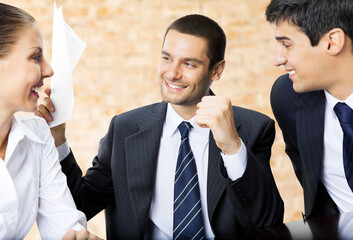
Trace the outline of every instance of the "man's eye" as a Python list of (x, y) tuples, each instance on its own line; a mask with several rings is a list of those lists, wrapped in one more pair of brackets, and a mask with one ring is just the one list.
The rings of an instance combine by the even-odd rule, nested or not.
[(289, 48), (290, 45), (286, 44), (288, 43), (283, 42), (282, 44), (285, 48)]
[(170, 58), (166, 56), (162, 56), (162, 59), (166, 61), (169, 61), (170, 59)]
[(197, 66), (194, 65), (196, 64), (191, 63), (186, 63), (187, 66), (192, 68)]

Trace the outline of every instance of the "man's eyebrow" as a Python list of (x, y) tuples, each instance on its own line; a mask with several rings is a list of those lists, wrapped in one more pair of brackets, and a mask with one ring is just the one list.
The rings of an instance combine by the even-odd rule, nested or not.
[(165, 55), (170, 56), (170, 54), (164, 50), (163, 51), (162, 49), (161, 54)]
[(186, 61), (194, 62), (198, 64), (202, 64), (202, 61), (196, 58), (185, 58), (185, 62)]
[(285, 36), (277, 36), (274, 38), (278, 41), (289, 40), (291, 40), (291, 39)]
[[(202, 64), (202, 61), (196, 58), (186, 58), (182, 59), (185, 61), (189, 61), (194, 62), (198, 64)], [(163, 55), (170, 56), (172, 55), (164, 50), (162, 50), (161, 53)]]

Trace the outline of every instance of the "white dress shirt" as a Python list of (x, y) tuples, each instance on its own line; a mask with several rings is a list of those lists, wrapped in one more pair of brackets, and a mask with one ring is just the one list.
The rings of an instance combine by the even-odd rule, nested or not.
[(323, 160), (322, 175), (322, 181), (332, 199), (336, 204), (340, 212), (344, 212), (353, 211), (353, 193), (348, 184), (345, 175), (343, 163), (343, 132), (336, 114), (333, 109), (338, 102), (344, 102), (353, 109), (353, 93), (344, 101), (341, 101), (335, 98), (327, 92), (325, 91), (326, 100), (325, 113), (324, 138)]
[(43, 119), (32, 116), (14, 116), (11, 128), (9, 135), (5, 158), (4, 160), (0, 158), (0, 239), (23, 239), (31, 228), (36, 219), (38, 227), (42, 239), (61, 239), (66, 232), (70, 229), (81, 230), (86, 226), (86, 219), (83, 213), (77, 210), (68, 189), (65, 175), (61, 171), (61, 167), (58, 161), (58, 154), (55, 148), (53, 139), (47, 124)]
[[(181, 138), (178, 128), (179, 124), (184, 121), (174, 110), (169, 103), (160, 144), (156, 173), (156, 178), (153, 196), (149, 215), (153, 224), (152, 235), (151, 239), (172, 239), (173, 233), (173, 221), (174, 181), (175, 171)], [(210, 128), (200, 128), (193, 117), (189, 122), (194, 126), (189, 133), (189, 140), (192, 151), (194, 155), (198, 174), (201, 200), (202, 212), (205, 233), (205, 237), (209, 239), (214, 237), (210, 224), (207, 208), (207, 179), (209, 139)], [(247, 162), (247, 153), (243, 142), (241, 149), (236, 155), (227, 156), (222, 154), (223, 159), (230, 179), (235, 180), (244, 174)]]
[(349, 213), (341, 214), (339, 217), (338, 229), (339, 239), (342, 240), (352, 240), (353, 238), (353, 230), (352, 232), (353, 226), (353, 212), (347, 212)]
[[(156, 178), (149, 216), (151, 221), (151, 228), (146, 234), (146, 239), (172, 239), (173, 229), (173, 213), (174, 191), (174, 177), (181, 137), (178, 127), (183, 120), (168, 103), (166, 118), (163, 127), (163, 131), (160, 144), (156, 173)], [(209, 147), (209, 140), (210, 128), (200, 128), (193, 117), (189, 122), (194, 126), (189, 133), (189, 142), (195, 158), (198, 174), (200, 191), (203, 220), (205, 232), (205, 237), (209, 239), (214, 237), (210, 224), (207, 208), (207, 175)], [(225, 155), (221, 153), (227, 173), (229, 178), (234, 181), (242, 176), (245, 171), (247, 164), (247, 150), (242, 140), (241, 147), (237, 154), (231, 155)], [(57, 148), (59, 153), (59, 159), (62, 160), (69, 154), (70, 150), (67, 142)]]

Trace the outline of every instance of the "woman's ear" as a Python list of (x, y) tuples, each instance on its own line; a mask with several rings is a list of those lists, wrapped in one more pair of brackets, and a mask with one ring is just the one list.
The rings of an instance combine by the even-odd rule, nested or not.
[(212, 71), (211, 80), (215, 81), (219, 80), (221, 76), (225, 66), (225, 60), (223, 60), (219, 62), (214, 65), (211, 71)]

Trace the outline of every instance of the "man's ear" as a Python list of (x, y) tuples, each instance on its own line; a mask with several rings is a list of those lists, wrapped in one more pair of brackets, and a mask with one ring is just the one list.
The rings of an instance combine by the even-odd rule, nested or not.
[(332, 55), (336, 55), (342, 51), (344, 49), (346, 41), (346, 36), (343, 30), (339, 28), (333, 28), (335, 29), (331, 29), (329, 32), (325, 34), (326, 46), (326, 50), (328, 54)]
[(211, 74), (211, 80), (215, 81), (219, 80), (221, 76), (225, 66), (225, 60), (223, 60), (219, 62), (214, 65), (211, 71), (212, 71)]

